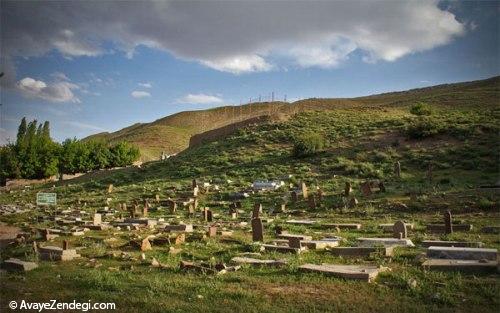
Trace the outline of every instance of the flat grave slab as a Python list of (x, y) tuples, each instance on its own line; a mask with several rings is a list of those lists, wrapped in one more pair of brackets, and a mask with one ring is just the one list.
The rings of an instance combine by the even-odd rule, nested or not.
[(481, 233), (492, 234), (500, 234), (500, 226), (486, 226), (481, 229)]
[(268, 244), (264, 244), (260, 246), (266, 251), (274, 251), (284, 253), (292, 253), (299, 254), (304, 251), (305, 251), (305, 248), (300, 248), (302, 249), (297, 248), (293, 248), (288, 246), (283, 246)]
[(285, 222), (289, 224), (302, 225), (312, 225), (317, 223), (316, 221), (308, 220), (288, 220)]
[(9, 259), (4, 261), (3, 265), (2, 263), (2, 268), (8, 271), (16, 271), (25, 272), (30, 271), (38, 267), (38, 264), (34, 262), (29, 262), (20, 260), (16, 258), (11, 258)]
[[(379, 224), (379, 228), (382, 228), (384, 232), (393, 232), (394, 223), (390, 224)], [(410, 223), (405, 223), (407, 229), (412, 230), (414, 229), (414, 224)]]
[(277, 235), (277, 238), (283, 239), (298, 238), (300, 240), (312, 240), (312, 238), (311, 236), (296, 234), (281, 234)]
[[(427, 231), (437, 233), (445, 233), (446, 228), (444, 224), (428, 224), (426, 227)], [(470, 231), (473, 229), (473, 225), (469, 224), (452, 224), (452, 227), (453, 231), (462, 231), (467, 232), (465, 231)]]
[(446, 259), (469, 260), (488, 260), (497, 261), (497, 249), (475, 248), (453, 247), (440, 247), (432, 246), (427, 249), (427, 257), (434, 259)]
[(44, 260), (55, 261), (69, 261), (79, 257), (81, 256), (77, 253), (75, 249), (71, 249), (63, 250), (62, 248), (53, 246), (47, 246), (43, 247), (39, 247), (38, 250), (40, 255), (40, 259)]
[(165, 231), (170, 232), (193, 232), (193, 225), (189, 224), (182, 224), (178, 225), (166, 225), (164, 229)]
[(467, 247), (480, 248), (484, 245), (483, 244), (482, 242), (472, 242), (452, 241), (428, 240), (425, 240), (420, 244), (424, 247), (436, 246), (437, 247)]
[(476, 272), (496, 272), (498, 267), (498, 262), (490, 260), (467, 260), (445, 259), (427, 259), (422, 265), (424, 269), (446, 271), (453, 271)]
[(375, 254), (382, 256), (387, 257), (393, 256), (393, 247), (335, 247), (330, 250), (333, 254), (337, 256), (348, 257), (366, 257)]
[(348, 229), (352, 229), (357, 230), (361, 229), (362, 225), (363, 224), (349, 223), (336, 223), (332, 224), (321, 224), (322, 227), (327, 228), (331, 228)]
[(323, 250), (327, 248), (331, 248), (336, 247), (339, 245), (340, 240), (335, 241), (331, 240), (305, 240), (300, 242), (302, 247), (307, 247), (308, 249), (317, 250)]
[(386, 238), (385, 238), (358, 238), (360, 248), (361, 247), (372, 247), (379, 246), (390, 247), (401, 246), (410, 247), (414, 247), (414, 246), (413, 242), (409, 239)]
[(310, 264), (306, 264), (299, 267), (300, 271), (311, 272), (316, 272), (343, 278), (348, 279), (360, 280), (364, 281), (369, 282), (376, 278), (380, 272), (387, 270), (387, 268), (372, 266), (343, 265), (325, 264), (320, 265)]
[(231, 263), (240, 265), (243, 264), (248, 264), (254, 266), (271, 266), (279, 267), (287, 265), (289, 263), (285, 260), (264, 260), (247, 257), (234, 257), (231, 259)]

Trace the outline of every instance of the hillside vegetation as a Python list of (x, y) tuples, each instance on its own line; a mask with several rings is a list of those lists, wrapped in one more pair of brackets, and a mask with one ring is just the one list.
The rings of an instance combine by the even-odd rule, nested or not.
[(155, 121), (150, 123), (136, 124), (113, 133), (101, 133), (86, 138), (89, 139), (101, 138), (113, 143), (126, 140), (136, 145), (140, 148), (143, 161), (158, 159), (162, 151), (171, 154), (177, 153), (187, 148), (192, 135), (221, 127), (257, 116), (266, 115), (276, 116), (282, 119), (287, 119), (299, 112), (310, 111), (346, 109), (361, 109), (374, 107), (385, 108), (393, 108), (404, 107), (422, 101), (438, 106), (442, 109), (459, 108), (463, 109), (480, 107), (484, 108), (497, 106), (500, 92), (500, 77), (495, 77), (489, 79), (471, 82), (442, 85), (424, 88), (349, 99), (324, 99), (316, 98), (303, 100), (292, 103), (276, 102), (255, 103), (239, 106), (231, 106), (221, 107), (205, 110), (181, 112)]

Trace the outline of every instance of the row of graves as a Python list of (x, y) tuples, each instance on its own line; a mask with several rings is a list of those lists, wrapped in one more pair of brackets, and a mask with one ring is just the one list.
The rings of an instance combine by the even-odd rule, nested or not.
[[(154, 259), (147, 261), (145, 253), (158, 247), (169, 246), (169, 254), (178, 254), (188, 241), (216, 240), (220, 242), (245, 245), (244, 241), (233, 236), (237, 231), (250, 238), (260, 252), (247, 252), (235, 254), (227, 264), (221, 263), (214, 264), (183, 259), (179, 265), (180, 270), (219, 274), (238, 270), (243, 266), (256, 266), (287, 267), (290, 254), (295, 255), (319, 250), (336, 257), (372, 260), (374, 256), (382, 258), (391, 258), (398, 247), (421, 250), (425, 255), (420, 265), (427, 270), (478, 271), (497, 271), (498, 265), (497, 249), (484, 248), (482, 242), (423, 240), (418, 246), (413, 243), (410, 235), (415, 225), (400, 220), (390, 224), (379, 224), (380, 228), (391, 234), (386, 237), (358, 237), (355, 245), (348, 245), (340, 235), (344, 232), (359, 232), (364, 229), (362, 223), (328, 223), (323, 220), (305, 219), (290, 219), (291, 215), (284, 204), (265, 213), (261, 203), (255, 203), (251, 212), (244, 211), (241, 201), (232, 201), (221, 213), (215, 213), (212, 208), (198, 205), (200, 193), (210, 193), (208, 186), (200, 187), (194, 179), (189, 189), (181, 191), (174, 190), (176, 198), (161, 199), (158, 195), (153, 199), (131, 204), (120, 203), (117, 209), (103, 208), (92, 213), (80, 209), (53, 210), (45, 209), (36, 219), (39, 224), (49, 224), (53, 227), (33, 228), (28, 232), (19, 234), (13, 244), (31, 244), (40, 261), (61, 262), (84, 258), (83, 247), (70, 247), (70, 236), (80, 237), (95, 232), (106, 237), (103, 241), (109, 245), (117, 235), (129, 235), (130, 242), (117, 248), (126, 248), (141, 252), (141, 261), (158, 268), (169, 267)], [(391, 269), (368, 263), (352, 265), (324, 263), (320, 264), (302, 264), (298, 270), (305, 272), (315, 272), (342, 278), (370, 282), (380, 273)], [(453, 223), (451, 211), (445, 211), (442, 222), (426, 225), (427, 233), (442, 234), (472, 231), (473, 225)], [(301, 183), (300, 188), (290, 191), (291, 202), (305, 202), (311, 208), (315, 208), (323, 201), (324, 193), (321, 189), (311, 193), (305, 183)], [(37, 267), (37, 263), (14, 259), (3, 261), (2, 267), (9, 270), (29, 271)], [(383, 190), (385, 186), (379, 182), (367, 182), (361, 185), (361, 190), (364, 195)], [(305, 234), (288, 232), (285, 228), (291, 228), (297, 224), (307, 230)], [(352, 186), (346, 182), (344, 195), (352, 203)], [(481, 230), (485, 232), (498, 232), (499, 228), (492, 226)], [(266, 257), (277, 252), (284, 256), (277, 259)], [(113, 192), (112, 184), (108, 189), (108, 194)], [(319, 233), (312, 230), (323, 230)], [(335, 229), (335, 235), (330, 234)]]

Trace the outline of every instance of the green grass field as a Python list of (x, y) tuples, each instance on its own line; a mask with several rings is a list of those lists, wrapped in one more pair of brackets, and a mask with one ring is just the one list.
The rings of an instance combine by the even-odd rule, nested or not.
[[(162, 199), (187, 195), (192, 178), (218, 184), (221, 192), (202, 193), (199, 198), (200, 207), (209, 206), (216, 214), (215, 221), (229, 222), (228, 208), (233, 193), (246, 189), (256, 179), (274, 179), (290, 175), (285, 185), (306, 182), (312, 192), (319, 186), (326, 194), (319, 208), (310, 209), (306, 201), (290, 203), (288, 186), (272, 192), (252, 195), (241, 203), (248, 223), (253, 204), (260, 202), (266, 211), (286, 201), (288, 210), (304, 210), (301, 216), (263, 214), (275, 220), (265, 226), (265, 240), (273, 240), (275, 226), (280, 225), (290, 232), (310, 235), (316, 239), (331, 234), (345, 238), (343, 245), (355, 245), (357, 237), (390, 237), (391, 233), (383, 233), (377, 224), (392, 223), (399, 219), (414, 223), (415, 229), (408, 233), (418, 248), (397, 248), (395, 256), (387, 259), (377, 257), (353, 259), (337, 258), (327, 251), (309, 251), (299, 255), (292, 255), (264, 252), (262, 258), (285, 258), (290, 262), (287, 267), (257, 269), (244, 266), (241, 270), (218, 276), (198, 273), (187, 273), (179, 268), (180, 261), (227, 262), (239, 253), (258, 251), (258, 246), (252, 243), (250, 227), (234, 227), (234, 243), (218, 238), (200, 239), (198, 235), (188, 235), (178, 254), (169, 253), (169, 244), (153, 245), (153, 250), (146, 252), (146, 262), (140, 259), (140, 250), (129, 243), (152, 234), (152, 230), (91, 231), (80, 237), (58, 237), (53, 244), (60, 245), (65, 238), (75, 247), (81, 247), (82, 259), (63, 263), (41, 262), (39, 268), (25, 274), (2, 273), (0, 290), (2, 310), (12, 300), (44, 301), (49, 299), (103, 302), (115, 302), (120, 312), (497, 312), (500, 304), (500, 282), (498, 274), (474, 274), (455, 272), (423, 271), (418, 257), (426, 250), (418, 247), (420, 241), (430, 239), (480, 241), (487, 247), (500, 248), (500, 235), (481, 233), (482, 226), (500, 226), (498, 190), (478, 189), (482, 186), (498, 183), (498, 141), (500, 114), (497, 103), (499, 86), (497, 79), (464, 87), (435, 87), (432, 93), (413, 91), (410, 95), (392, 94), (373, 97), (368, 105), (361, 97), (354, 106), (303, 112), (283, 121), (247, 127), (228, 137), (186, 150), (166, 161), (145, 163), (141, 168), (133, 167), (88, 174), (70, 181), (0, 192), (0, 204), (26, 205), (33, 202), (38, 191), (58, 192), (59, 209), (79, 208), (88, 212), (103, 208), (108, 197), (112, 198), (110, 208), (117, 208), (119, 203), (149, 200), (152, 204), (157, 193)], [(372, 283), (358, 282), (298, 271), (298, 266), (306, 263), (373, 264), (387, 266), (393, 270), (382, 274)], [(309, 157), (297, 158), (292, 155), (294, 138), (305, 132), (320, 133), (327, 141), (323, 150)], [(426, 231), (426, 223), (441, 223), (444, 210), (452, 210), (454, 221), (473, 224), (472, 232), (456, 232), (450, 235), (433, 234)], [(0, 221), (29, 231), (31, 227), (53, 227), (55, 222), (38, 222), (37, 216), (45, 214), (41, 208), (29, 213), (1, 216)], [(284, 222), (290, 218), (313, 219), (326, 223), (362, 223), (362, 230), (337, 232), (333, 229), (291, 225)], [(200, 211), (190, 219), (181, 208), (175, 218), (162, 207), (150, 213), (151, 217), (164, 217), (167, 222), (182, 221), (204, 226)], [(360, 182), (377, 178), (385, 182), (387, 192), (364, 197), (359, 190)], [(16, 257), (31, 260), (34, 256), (29, 242), (7, 248), (0, 258)], [(346, 208), (341, 194), (346, 181), (351, 182), (359, 205), (354, 208)], [(427, 118), (410, 114), (410, 107), (420, 100), (432, 105), (433, 114)], [(395, 161), (401, 161), (402, 177), (394, 177), (393, 168)], [(153, 256), (166, 268), (153, 268), (149, 264)], [(107, 193), (108, 184), (116, 186), (112, 194)], [(430, 164), (433, 168), (431, 180), (427, 172)], [(116, 238), (113, 245), (105, 239)], [(425, 135), (412, 139), (410, 134)], [(177, 187), (176, 195), (168, 189)], [(122, 252), (130, 256), (123, 259)]]

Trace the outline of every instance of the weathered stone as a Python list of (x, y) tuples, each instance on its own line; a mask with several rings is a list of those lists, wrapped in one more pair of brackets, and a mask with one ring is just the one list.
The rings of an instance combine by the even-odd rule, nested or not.
[(357, 230), (361, 229), (362, 225), (363, 224), (359, 224), (351, 223), (353, 224), (347, 223), (336, 223), (332, 224), (322, 224), (321, 226), (325, 228), (331, 228), (348, 229)]
[(350, 182), (345, 182), (344, 195), (345, 197), (349, 197), (352, 191), (352, 186)]
[(75, 249), (71, 249), (63, 250), (62, 248), (51, 246), (46, 246), (44, 247), (39, 247), (39, 251), (40, 259), (44, 260), (55, 261), (69, 261), (81, 256), (77, 254)]
[(360, 185), (360, 187), (362, 192), (364, 196), (370, 196), (372, 193), (371, 185), (370, 182), (365, 182)]
[(146, 251), (152, 250), (152, 247), (148, 238), (146, 238), (142, 240), (141, 245), (141, 251), (145, 252)]
[(359, 242), (359, 246), (364, 247), (369, 247), (382, 246), (386, 247), (401, 246), (414, 247), (414, 245), (411, 240), (407, 239), (385, 238), (359, 238), (357, 239)]
[(231, 263), (240, 265), (243, 264), (248, 264), (254, 266), (264, 266), (279, 267), (287, 265), (288, 262), (285, 260), (264, 260), (246, 257), (235, 257), (231, 259)]
[(102, 217), (101, 214), (97, 213), (95, 213), (93, 217), (93, 225), (100, 225), (102, 221)]
[(252, 230), (252, 237), (253, 241), (263, 241), (263, 227), (262, 220), (259, 218), (255, 218), (251, 220)]
[(486, 260), (466, 260), (444, 259), (427, 259), (422, 265), (424, 269), (444, 271), (456, 271), (471, 272), (475, 273), (480, 272), (497, 272), (498, 266), (498, 261)]
[(452, 216), (450, 211), (449, 210), (444, 213), (445, 235), (446, 234), (451, 234), (453, 231)]
[(301, 186), (302, 195), (304, 199), (308, 199), (308, 190), (307, 185), (303, 182), (302, 181)]
[(259, 218), (261, 213), (262, 213), (262, 205), (260, 203), (256, 203), (254, 206), (252, 213), (252, 217), (253, 219), (255, 218)]
[(297, 237), (289, 237), (288, 239), (288, 243), (289, 247), (293, 248), (297, 248), (300, 249), (301, 247), (301, 239)]
[(393, 256), (393, 247), (335, 247), (330, 250), (333, 254), (337, 256), (348, 257), (365, 257), (373, 255), (377, 255), (386, 257)]
[(216, 237), (217, 235), (217, 227), (215, 226), (210, 226), (207, 233), (208, 237), (213, 238), (211, 237)]
[(112, 193), (114, 187), (113, 184), (109, 184), (108, 189), (108, 194)]
[(397, 161), (394, 165), (394, 170), (396, 177), (400, 178), (401, 176), (401, 165), (399, 161)]
[[(447, 229), (446, 230), (446, 225), (442, 224), (427, 224), (426, 227), (427, 231), (435, 233), (446, 233)], [(473, 225), (469, 224), (453, 224), (452, 227), (452, 231), (470, 231), (473, 229)]]
[(186, 240), (186, 236), (185, 233), (181, 233), (179, 234), (175, 237), (175, 239), (174, 244), (177, 245), (183, 244)]
[(393, 230), (393, 237), (395, 238), (402, 239), (407, 238), (407, 231), (406, 224), (402, 221), (397, 221), (394, 223)]
[(281, 234), (277, 235), (277, 238), (279, 238), (288, 240), (292, 238), (296, 238), (299, 240), (312, 240), (312, 238), (311, 236), (295, 234), (289, 234), (285, 233), (287, 234)]
[(355, 208), (358, 204), (359, 203), (357, 199), (354, 197), (352, 197), (349, 201), (348, 207), (352, 209), (353, 208)]
[(445, 259), (468, 260), (497, 260), (497, 249), (475, 248), (453, 247), (444, 247), (430, 246), (427, 250), (427, 257), (435, 259)]
[(361, 280), (364, 281), (369, 282), (375, 279), (381, 271), (382, 272), (388, 270), (387, 268), (374, 266), (369, 266), (365, 265), (361, 266), (355, 265), (342, 265), (326, 264), (318, 265), (310, 264), (306, 264), (299, 267), (300, 270), (308, 272), (317, 272), (326, 274), (347, 279)]
[(308, 197), (308, 204), (310, 209), (315, 209), (317, 206), (316, 200), (314, 196), (315, 195), (312, 195)]
[(422, 241), (421, 245), (424, 247), (436, 246), (439, 247), (467, 247), (480, 248), (484, 245), (483, 244), (482, 242), (468, 242), (452, 241), (448, 241), (428, 240), (424, 240), (426, 241)]
[(178, 225), (166, 225), (164, 229), (165, 231), (170, 232), (193, 232), (193, 226), (190, 224), (182, 224)]
[(293, 253), (298, 254), (305, 250), (302, 248), (294, 248), (287, 246), (272, 245), (268, 244), (265, 244), (261, 246), (262, 248), (263, 249), (267, 251), (274, 251), (282, 253)]
[(30, 271), (38, 267), (38, 263), (23, 261), (15, 258), (11, 258), (9, 259), (4, 261), (3, 265), (2, 263), (2, 268), (8, 271), (16, 271), (25, 272)]

